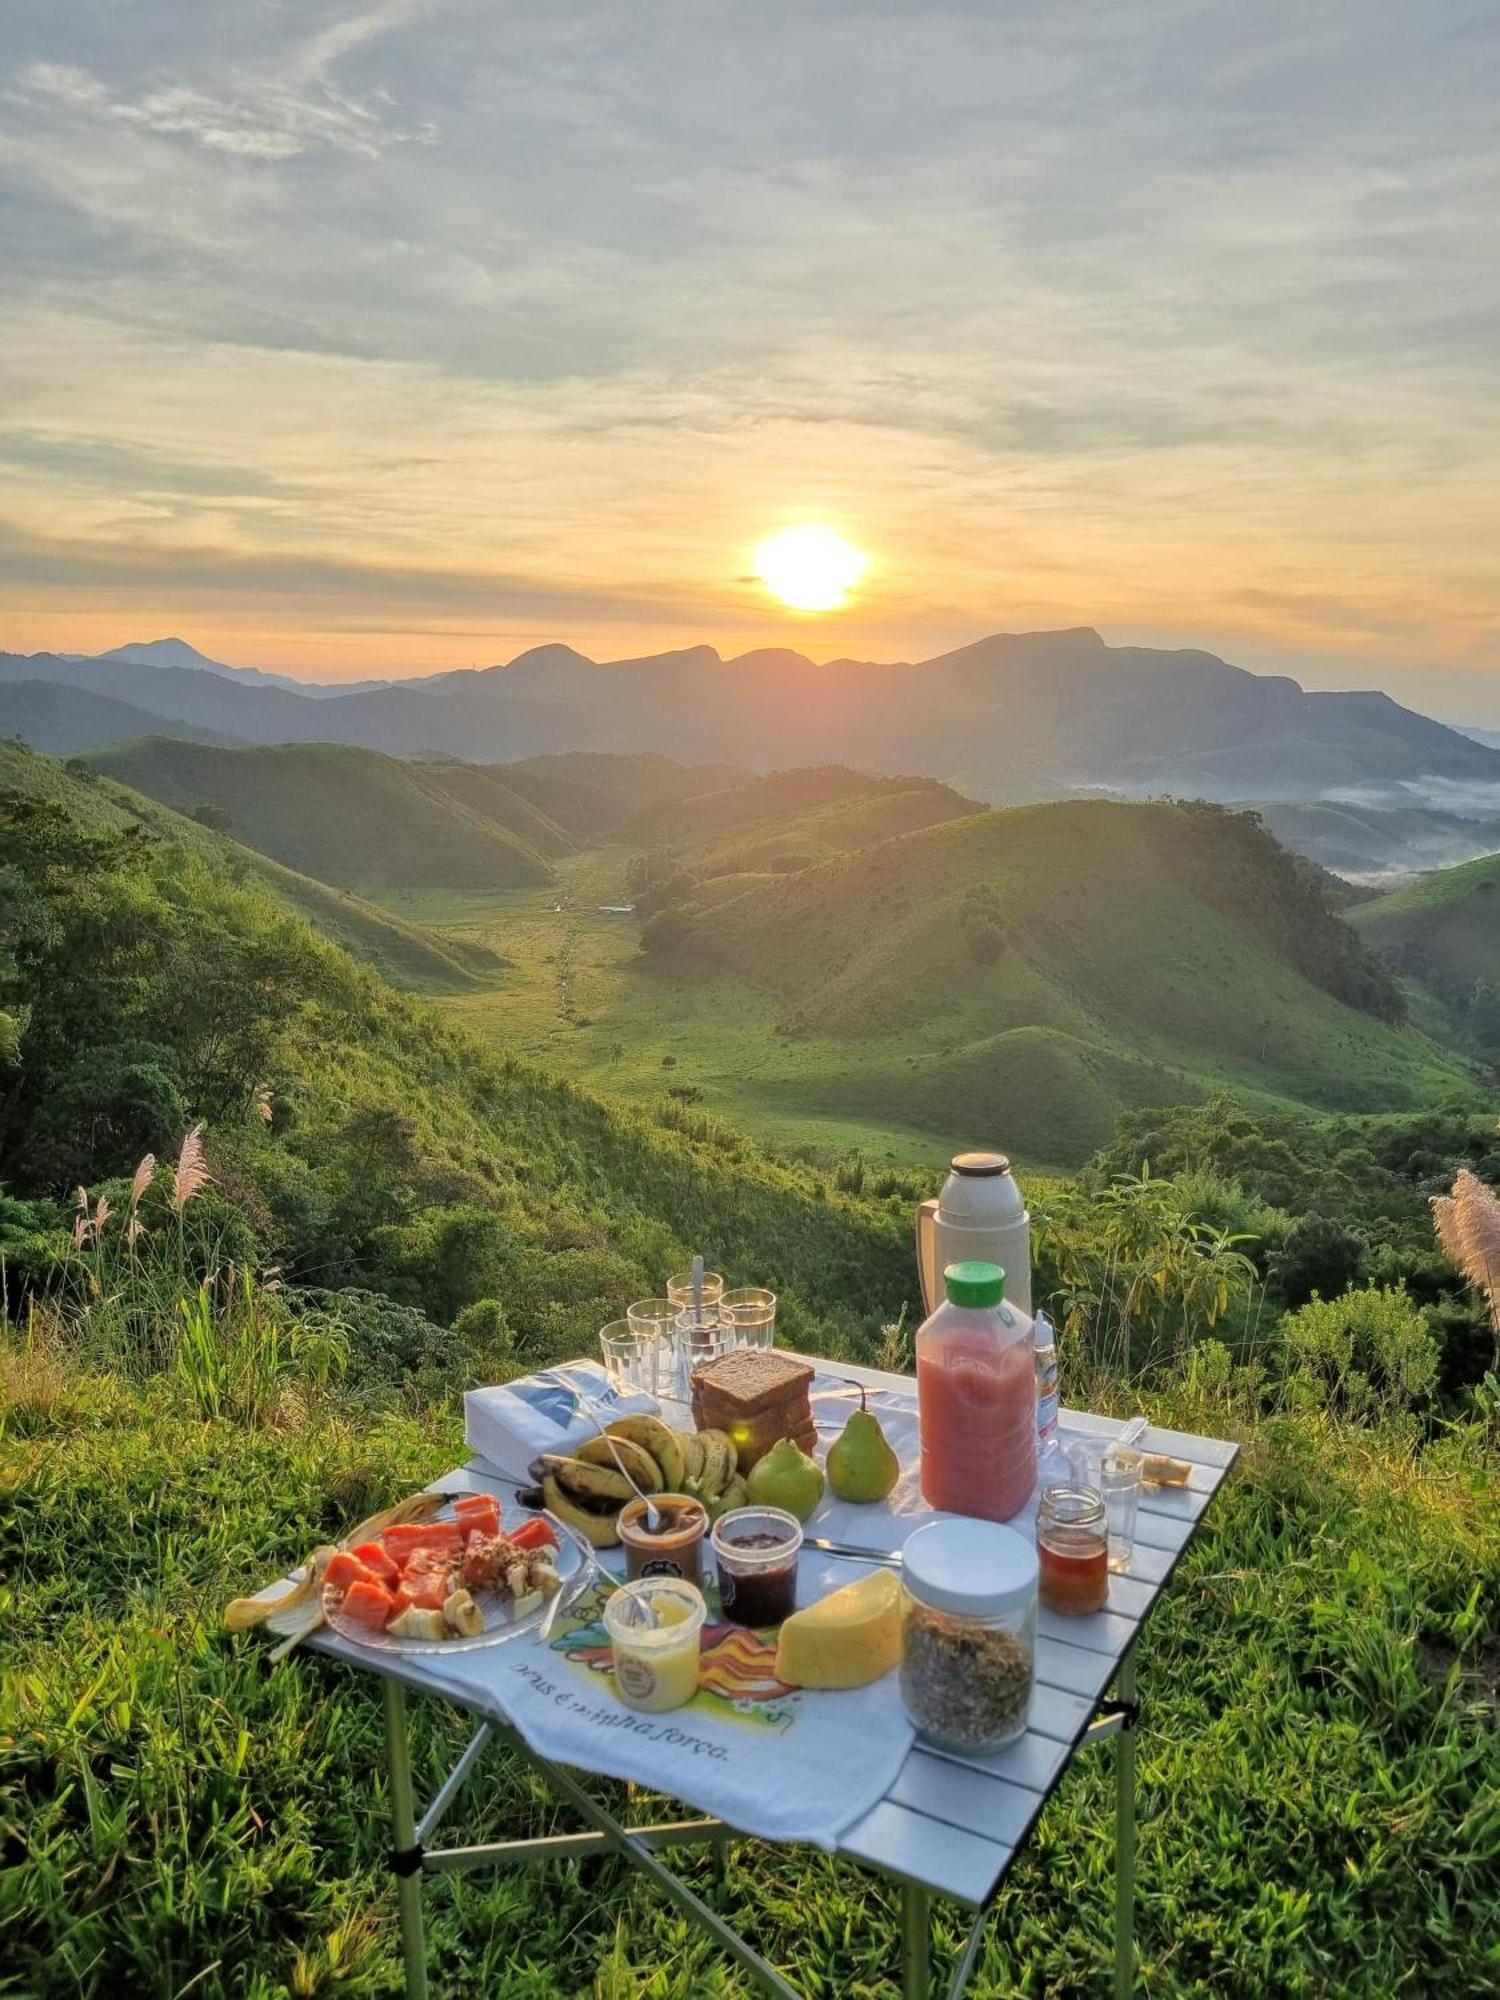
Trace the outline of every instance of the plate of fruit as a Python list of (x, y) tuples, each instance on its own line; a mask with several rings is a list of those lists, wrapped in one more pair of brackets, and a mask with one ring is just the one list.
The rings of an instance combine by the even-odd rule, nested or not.
[(430, 1519), (390, 1525), (371, 1539), (333, 1554), (322, 1574), (323, 1613), (329, 1626), (345, 1639), (380, 1650), (408, 1653), (466, 1651), (497, 1643), (537, 1623), (560, 1592), (567, 1603), (585, 1587), (595, 1567), (594, 1553), (584, 1536), (543, 1512), (504, 1526), (499, 1499), (489, 1494), (464, 1494), (448, 1502)]

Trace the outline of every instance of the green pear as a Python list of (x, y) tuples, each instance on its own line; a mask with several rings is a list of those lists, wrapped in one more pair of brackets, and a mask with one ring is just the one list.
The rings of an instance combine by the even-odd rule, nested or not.
[(789, 1437), (777, 1441), (753, 1466), (746, 1480), (749, 1502), (783, 1509), (804, 1522), (812, 1513), (824, 1492), (824, 1475), (821, 1468)]
[(901, 1473), (898, 1457), (882, 1430), (878, 1417), (868, 1410), (865, 1389), (860, 1385), (861, 1408), (850, 1415), (844, 1429), (827, 1453), (827, 1477), (837, 1499), (862, 1504), (882, 1500), (892, 1491)]

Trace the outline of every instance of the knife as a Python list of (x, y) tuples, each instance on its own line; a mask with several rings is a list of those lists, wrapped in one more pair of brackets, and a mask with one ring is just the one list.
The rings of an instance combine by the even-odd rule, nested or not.
[(903, 1555), (897, 1551), (886, 1551), (846, 1544), (833, 1540), (805, 1535), (802, 1547), (852, 1560), (900, 1568), (903, 1564)]

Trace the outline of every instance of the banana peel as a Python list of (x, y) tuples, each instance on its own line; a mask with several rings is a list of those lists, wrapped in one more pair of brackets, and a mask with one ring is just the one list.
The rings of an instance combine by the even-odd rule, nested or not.
[(555, 1474), (549, 1471), (542, 1482), (547, 1509), (560, 1520), (581, 1534), (597, 1549), (608, 1549), (618, 1546), (618, 1512), (594, 1512), (579, 1504), (564, 1491)]
[(339, 1544), (319, 1545), (296, 1574), (279, 1591), (231, 1600), (225, 1609), (225, 1624), (232, 1633), (247, 1630), (261, 1624), (282, 1636), (283, 1641), (269, 1656), (273, 1662), (285, 1657), (295, 1646), (325, 1623), (322, 1598), (322, 1582), (328, 1563), (339, 1548), (350, 1549), (378, 1537), (389, 1526), (422, 1522), (435, 1516), (450, 1498), (441, 1492), (422, 1492), (368, 1517), (345, 1535)]
[(711, 1526), (723, 1514), (748, 1504), (748, 1491), (744, 1477), (736, 1473), (722, 1494), (705, 1499), (704, 1503)]
[(611, 1464), (607, 1466), (594, 1464), (577, 1457), (547, 1455), (543, 1462), (547, 1472), (542, 1484), (545, 1492), (549, 1478), (576, 1501), (585, 1505), (621, 1506), (634, 1496), (635, 1490), (628, 1478)]
[(706, 1429), (696, 1433), (704, 1456), (703, 1468), (699, 1476), (700, 1490), (705, 1496), (716, 1497), (724, 1492), (737, 1469), (737, 1453), (733, 1442), (728, 1433), (717, 1429)]

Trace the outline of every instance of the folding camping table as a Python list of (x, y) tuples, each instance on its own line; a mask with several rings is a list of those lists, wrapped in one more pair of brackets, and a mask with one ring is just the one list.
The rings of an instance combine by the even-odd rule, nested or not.
[[(1237, 1454), (1234, 1444), (1169, 1430), (1149, 1429), (1139, 1447), (1190, 1462), (1187, 1486), (1143, 1491), (1131, 1564), (1111, 1577), (1109, 1609), (1084, 1619), (1039, 1610), (1033, 1698), (1026, 1733), (998, 1755), (969, 1758), (914, 1745), (887, 1796), (844, 1835), (839, 1852), (896, 1880), (902, 1887), (901, 1977), (904, 2000), (930, 2000), (930, 1900), (946, 1896), (976, 1913), (948, 1986), (949, 2000), (961, 2000), (981, 1952), (989, 1912), (1010, 1865), (1078, 1749), (1110, 1737), (1116, 1738), (1114, 1994), (1125, 2000), (1134, 1987), (1136, 1640)], [(324, 1630), (309, 1644), (382, 1677), (393, 1837), (390, 1865), (397, 1879), (407, 2000), (427, 2000), (422, 1884), (425, 1875), (617, 1853), (634, 1864), (774, 1995), (800, 2000), (797, 1989), (658, 1858), (661, 1849), (738, 1837), (719, 1820), (700, 1817), (629, 1829), (588, 1791), (576, 1773), (535, 1755), (499, 1714), (472, 1709), (480, 1725), (421, 1817), (414, 1803), (404, 1688), (424, 1689), (421, 1659), (366, 1651)], [(445, 1849), (427, 1844), (489, 1742), (501, 1739), (529, 1759), (590, 1830)], [(486, 1461), (476, 1459), (436, 1484), (446, 1491), (513, 1491)], [(840, 1375), (876, 1388), (910, 1393), (912, 1379), (839, 1363)], [(1064, 1410), (1064, 1430), (1112, 1437), (1120, 1420)]]

